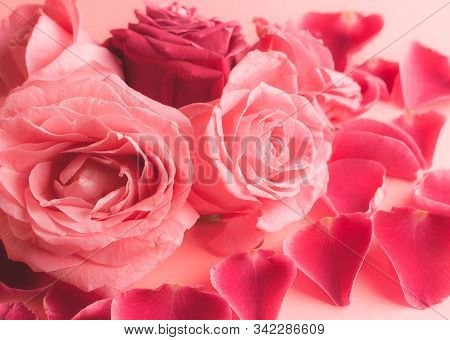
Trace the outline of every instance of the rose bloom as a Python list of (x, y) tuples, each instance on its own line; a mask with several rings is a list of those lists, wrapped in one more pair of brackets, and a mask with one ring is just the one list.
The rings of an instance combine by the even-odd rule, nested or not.
[(33, 271), (46, 273), (86, 291), (97, 290), (103, 294), (112, 294), (123, 289), (153, 268), (157, 263), (171, 254), (182, 242), (184, 232), (194, 224), (198, 215), (186, 201), (191, 188), (192, 166), (188, 140), (193, 132), (189, 120), (177, 110), (151, 100), (132, 90), (118, 76), (110, 75), (102, 79), (81, 80), (74, 83), (60, 82), (36, 82), (11, 92), (0, 111), (0, 208), (8, 215), (0, 225), (0, 235), (10, 259), (26, 263)]
[(231, 69), (236, 63), (238, 54), (244, 51), (248, 47), (241, 33), (241, 27), (235, 22), (224, 23), (216, 19), (206, 19), (197, 15), (195, 9), (183, 7), (175, 3), (165, 7), (156, 7), (147, 3), (146, 14), (137, 12), (138, 23), (129, 25), (129, 29), (118, 29), (112, 31), (112, 37), (106, 42), (106, 46), (122, 59), (126, 81), (128, 85), (153, 99), (170, 106), (179, 107), (195, 102), (207, 102), (220, 96)]
[(299, 220), (307, 214), (317, 199), (325, 191), (328, 177), (327, 160), (330, 154), (332, 136), (327, 119), (316, 103), (298, 95), (297, 70), (285, 54), (273, 51), (269, 52), (252, 51), (231, 72), (229, 81), (220, 100), (207, 103), (192, 104), (181, 109), (191, 120), (194, 130), (195, 178), (190, 201), (201, 215), (219, 215), (223, 217), (252, 215), (256, 217), (256, 227), (268, 231), (278, 231), (289, 223)]

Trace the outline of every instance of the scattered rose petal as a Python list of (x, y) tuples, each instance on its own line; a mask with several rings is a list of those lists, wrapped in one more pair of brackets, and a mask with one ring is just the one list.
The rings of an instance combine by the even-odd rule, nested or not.
[[(363, 64), (358, 68), (366, 71), (383, 80), (385, 84), (389, 94), (391, 93), (398, 76), (399, 72), (399, 66), (397, 62), (393, 62), (378, 58), (373, 58)], [(387, 99), (389, 98), (383, 97), (381, 99)]]
[(398, 126), (409, 134), (414, 140), (420, 149), (428, 167), (432, 166), (432, 162), (437, 141), (440, 134), (441, 130), (445, 123), (446, 117), (442, 114), (434, 111), (430, 111), (425, 113), (415, 114), (409, 111), (407, 113), (395, 119), (394, 124)]
[(215, 265), (211, 270), (211, 280), (212, 284), (222, 297), (224, 297), (233, 309), (240, 319), (253, 320), (272, 320), (277, 318), (280, 308), (285, 297), (296, 276), (296, 270), (292, 261), (287, 257), (269, 250), (256, 250), (249, 253), (241, 253), (227, 258), (223, 261)]
[(360, 13), (356, 12), (322, 13), (311, 12), (303, 16), (300, 25), (301, 28), (309, 30), (314, 36), (323, 40), (325, 45), (331, 50), (337, 71), (342, 71), (346, 69), (348, 57), (353, 53), (359, 50), (381, 30), (383, 26), (383, 18), (379, 15), (371, 15), (365, 16)]
[(342, 215), (334, 218), (330, 217), (323, 218), (319, 223), (311, 225), (287, 238), (283, 245), (284, 253), (293, 259), (299, 269), (320, 286), (331, 298), (337, 305), (344, 306), (350, 304), (350, 296), (357, 275), (361, 267), (368, 250), (371, 241), (372, 233), (371, 220), (361, 213)]
[(351, 213), (358, 212), (369, 213), (375, 210), (381, 202), (384, 196), (384, 187), (386, 171), (382, 164), (371, 160), (357, 159), (343, 159), (335, 161), (329, 163), (329, 181), (326, 195), (331, 203), (339, 213)]
[(112, 299), (104, 299), (95, 302), (89, 305), (76, 314), (72, 319), (73, 320), (111, 320), (111, 307)]
[(438, 100), (450, 98), (450, 61), (448, 57), (440, 54), (436, 51), (426, 47), (417, 42), (412, 42), (405, 51), (399, 62), (399, 80), (393, 90), (393, 99), (398, 104), (409, 109), (419, 107), (427, 103)]
[(80, 290), (75, 287), (65, 283), (59, 282), (51, 287), (47, 292), (44, 298), (44, 308), (49, 320), (67, 320), (73, 317), (81, 310), (87, 306), (90, 305), (96, 301), (101, 299), (101, 296), (93, 292), (87, 293)]
[(29, 309), (22, 303), (14, 303), (10, 304), (6, 303), (0, 303), (0, 320), (36, 320), (37, 316)]
[(430, 211), (434, 213), (450, 216), (450, 169), (443, 169), (441, 170), (437, 170), (427, 173), (417, 185), (414, 192), (414, 200), (418, 208)]
[(361, 89), (362, 98), (361, 105), (359, 109), (360, 112), (364, 112), (371, 108), (379, 99), (388, 97), (388, 91), (386, 85), (383, 80), (377, 77), (366, 71), (362, 70), (356, 67), (350, 74), (351, 78), (358, 83)]
[(412, 208), (395, 208), (390, 212), (378, 211), (374, 218), (374, 235), (389, 257), (398, 275), (407, 302), (414, 307), (421, 309), (437, 304), (447, 298), (450, 292), (450, 217), (434, 214), (421, 210), (416, 210)]
[(200, 288), (196, 288), (164, 284), (156, 290), (144, 289), (136, 289), (130, 290), (114, 298), (112, 303), (111, 312), (112, 319), (127, 320), (214, 320), (231, 319), (231, 310), (225, 300), (215, 293), (202, 291)]

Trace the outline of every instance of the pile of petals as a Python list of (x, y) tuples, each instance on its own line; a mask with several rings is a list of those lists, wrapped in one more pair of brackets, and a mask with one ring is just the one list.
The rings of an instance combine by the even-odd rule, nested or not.
[[(372, 245), (379, 244), (397, 274), (396, 280), (408, 304), (421, 310), (444, 301), (450, 293), (450, 169), (434, 169), (433, 160), (447, 117), (430, 104), (450, 103), (450, 59), (418, 42), (410, 42), (396, 62), (375, 57), (360, 64), (354, 56), (383, 29), (383, 17), (353, 12), (304, 14), (299, 20), (276, 25), (263, 18), (253, 18), (258, 40), (247, 41), (238, 22), (203, 17), (197, 10), (175, 3), (161, 7), (148, 3), (144, 11), (136, 11), (137, 22), (111, 31), (111, 35), (102, 45), (95, 42), (85, 31), (76, 0), (46, 0), (43, 5), (22, 5), (2, 21), (0, 33), (0, 175), (0, 320), (35, 319), (45, 314), (47, 319), (110, 320), (277, 319), (299, 271), (320, 287), (337, 306), (350, 305), (352, 290)], [(194, 287), (179, 284), (166, 277), (160, 287), (129, 289), (177, 250), (190, 228), (204, 247), (219, 258), (209, 273), (210, 281)], [(391, 177), (411, 185), (409, 205), (381, 211)], [(296, 231), (283, 240), (278, 253), (265, 247), (265, 237), (295, 223)], [(366, 116), (380, 100), (405, 112), (388, 121), (382, 114)], [(314, 206), (325, 206), (319, 218), (313, 216)]]

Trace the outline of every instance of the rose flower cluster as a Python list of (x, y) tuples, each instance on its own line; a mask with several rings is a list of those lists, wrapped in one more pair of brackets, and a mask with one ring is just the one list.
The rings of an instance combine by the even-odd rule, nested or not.
[[(411, 42), (397, 61), (373, 58), (357, 65), (352, 57), (383, 28), (383, 17), (358, 13), (305, 13), (298, 21), (279, 24), (255, 17), (256, 41), (247, 41), (239, 23), (201, 16), (196, 10), (176, 3), (161, 7), (148, 3), (144, 11), (136, 11), (137, 23), (114, 30), (104, 43), (96, 44), (84, 30), (75, 0), (48, 0), (42, 5), (23, 5), (2, 21), (0, 32), (0, 187), (0, 319), (37, 319), (36, 299), (49, 319), (277, 319), (283, 301), (300, 270), (326, 292), (335, 305), (348, 306), (355, 281), (372, 245), (381, 247), (394, 268), (407, 303), (420, 310), (444, 301), (450, 292), (450, 169), (432, 169), (435, 148), (446, 119), (445, 114), (424, 107), (450, 99), (450, 59), (418, 42)], [(175, 285), (168, 276), (158, 289), (128, 289), (138, 280), (148, 274), (181, 245), (186, 230), (195, 228), (209, 251), (222, 258), (209, 270), (212, 289)], [(385, 210), (386, 177), (401, 179), (412, 187), (410, 201)], [(308, 221), (280, 244), (281, 253), (264, 248), (264, 238), (300, 221)], [(405, 113), (389, 121), (364, 114), (380, 101), (405, 109)], [(313, 208), (321, 206), (321, 214), (312, 214)]]

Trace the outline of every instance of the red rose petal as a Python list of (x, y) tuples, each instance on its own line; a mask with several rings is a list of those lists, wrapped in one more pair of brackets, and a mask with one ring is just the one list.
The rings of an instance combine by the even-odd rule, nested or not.
[(448, 57), (440, 54), (436, 51), (422, 45), (417, 42), (413, 42), (406, 50), (399, 63), (399, 70), (400, 81), (395, 84), (393, 91), (393, 98), (398, 104), (408, 108), (415, 108), (435, 100), (450, 98), (450, 61)]
[(362, 69), (356, 68), (350, 74), (351, 78), (358, 83), (361, 89), (362, 98), (360, 112), (364, 112), (371, 108), (379, 99), (383, 98), (387, 98), (389, 95), (386, 85), (383, 80)]
[(420, 149), (428, 167), (432, 166), (432, 162), (437, 141), (442, 128), (445, 124), (446, 118), (443, 114), (434, 111), (430, 111), (425, 113), (415, 114), (409, 112), (393, 120), (394, 124), (398, 126), (409, 134), (414, 140)]
[(422, 179), (416, 187), (414, 193), (414, 201), (419, 208), (438, 214), (450, 216), (450, 169), (444, 169), (442, 170), (436, 170), (425, 174)]
[(185, 286), (176, 286), (165, 284), (155, 290), (145, 289), (134, 289), (126, 292), (114, 298), (112, 303), (111, 312), (112, 319), (129, 320), (214, 320), (231, 319), (231, 310), (225, 300), (215, 293), (205, 292), (198, 288), (194, 288)]
[(26, 265), (24, 263), (12, 261), (8, 259), (7, 254), (2, 242), (0, 241), (0, 292), (5, 292), (5, 293), (17, 296), (30, 296), (37, 293), (53, 281), (55, 280), (43, 273), (35, 273)]
[(333, 152), (331, 158), (332, 162), (340, 159), (357, 158), (377, 161), (385, 166), (387, 175), (410, 180), (414, 180), (420, 167), (416, 157), (412, 152), (403, 142), (393, 138), (380, 135), (371, 132), (357, 131), (343, 131), (336, 134), (333, 143)]
[[(383, 80), (389, 93), (391, 93), (398, 76), (399, 72), (399, 66), (397, 62), (393, 62), (382, 59), (375, 58), (368, 61), (359, 67), (361, 69), (366, 71)], [(387, 99), (386, 97), (382, 99)]]
[(321, 287), (331, 298), (336, 304), (342, 306), (350, 304), (350, 295), (357, 275), (361, 267), (370, 245), (372, 233), (371, 220), (361, 213), (343, 215), (333, 218), (329, 217), (322, 219), (320, 223), (314, 224), (292, 235), (285, 240), (283, 247), (284, 253), (294, 260), (298, 268)]
[(374, 235), (389, 257), (398, 275), (406, 299), (409, 304), (416, 308), (422, 309), (440, 302), (447, 298), (450, 292), (450, 217), (434, 214), (421, 210), (416, 210), (412, 208), (395, 208), (390, 212), (378, 211), (374, 218)]
[(44, 309), (47, 315), (48, 319), (59, 320), (67, 320), (73, 317), (84, 308), (93, 303), (101, 299), (101, 296), (93, 292), (88, 293), (80, 290), (75, 287), (65, 283), (59, 282), (51, 287), (47, 292), (44, 298)]
[[(265, 232), (256, 228), (257, 216), (249, 214), (247, 215), (233, 215), (221, 217), (214, 215), (202, 217), (198, 223), (197, 229), (201, 237), (204, 241), (206, 248), (216, 255), (221, 256), (227, 256), (252, 249), (257, 247), (264, 241)], [(205, 221), (202, 225), (201, 221)]]
[(383, 18), (379, 15), (371, 15), (365, 16), (359, 13), (355, 12), (325, 13), (316, 13), (312, 12), (303, 16), (300, 27), (308, 30), (316, 37), (323, 40), (325, 45), (331, 50), (337, 71), (343, 71), (346, 69), (347, 61), (350, 54), (359, 50), (383, 28)]
[(104, 299), (95, 302), (89, 305), (76, 314), (72, 319), (73, 320), (111, 320), (111, 307), (112, 299)]
[(277, 318), (280, 309), (283, 301), (296, 276), (296, 270), (292, 261), (287, 257), (269, 250), (256, 250), (249, 253), (241, 253), (227, 258), (223, 261), (215, 265), (211, 270), (211, 280), (212, 284), (222, 297), (228, 302), (240, 319), (259, 320), (272, 320)]
[(384, 187), (386, 171), (382, 164), (374, 161), (361, 159), (344, 159), (335, 161), (329, 163), (329, 181), (326, 196), (334, 207), (337, 212), (342, 213), (348, 213), (361, 212), (365, 213), (374, 211), (376, 209), (384, 195)]
[(0, 305), (0, 320), (36, 320), (37, 316), (29, 309), (22, 303), (14, 303), (10, 304), (4, 303)]

